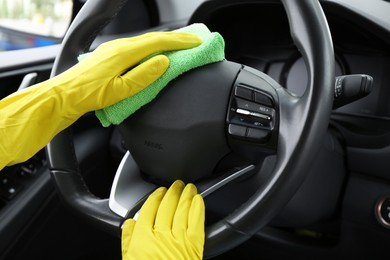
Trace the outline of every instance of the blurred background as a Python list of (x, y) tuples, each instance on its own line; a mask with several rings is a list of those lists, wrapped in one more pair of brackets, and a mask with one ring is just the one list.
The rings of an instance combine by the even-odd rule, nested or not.
[(6, 51), (37, 47), (51, 45), (60, 42), (68, 27), (72, 16), (72, 0), (0, 0), (0, 51)]

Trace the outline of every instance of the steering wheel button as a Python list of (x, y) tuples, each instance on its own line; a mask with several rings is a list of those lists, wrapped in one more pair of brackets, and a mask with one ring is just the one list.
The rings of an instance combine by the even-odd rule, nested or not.
[(251, 112), (247, 110), (241, 109), (240, 108), (236, 110), (236, 113), (244, 115), (251, 115)]
[(247, 134), (246, 137), (252, 139), (263, 142), (268, 140), (269, 132), (270, 131), (265, 130), (252, 128), (248, 128)]
[(246, 110), (259, 113), (266, 115), (270, 115), (272, 119), (274, 113), (274, 109), (268, 107), (260, 104), (248, 101), (238, 98), (236, 98), (236, 102), (237, 108), (238, 109)]
[(254, 111), (258, 105), (252, 102), (249, 102), (249, 101), (238, 98), (236, 98), (237, 106), (237, 108), (245, 110), (249, 110)]
[(235, 89), (235, 96), (243, 98), (248, 100), (252, 100), (253, 98), (253, 91), (250, 89), (244, 87), (238, 86)]
[(270, 116), (261, 114), (260, 113), (252, 112), (251, 111), (250, 115), (256, 117), (270, 121), (272, 118)]
[(229, 124), (228, 131), (230, 135), (241, 137), (245, 137), (246, 135), (247, 128), (246, 127), (232, 124)]
[(255, 92), (254, 95), (255, 99), (254, 97), (255, 102), (266, 106), (273, 107), (273, 100), (269, 97), (264, 94), (257, 92)]

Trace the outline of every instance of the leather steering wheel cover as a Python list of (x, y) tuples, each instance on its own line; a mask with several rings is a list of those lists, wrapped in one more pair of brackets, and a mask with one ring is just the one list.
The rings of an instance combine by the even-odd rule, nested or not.
[[(74, 147), (71, 128), (68, 128), (57, 135), (46, 147), (51, 175), (61, 198), (65, 205), (69, 207), (89, 222), (106, 231), (119, 237), (121, 233), (120, 227), (123, 221), (121, 217), (114, 214), (109, 208), (108, 203), (108, 199), (101, 199), (96, 197), (90, 192), (83, 179), (80, 173)], [(59, 53), (55, 60), (51, 75), (53, 77), (63, 72), (77, 63), (77, 58), (81, 53), (86, 52), (97, 35), (116, 15), (128, 0), (94, 0), (92, 1), (87, 1), (75, 18), (65, 36)]]
[[(205, 258), (217, 255), (238, 245), (248, 239), (277, 214), (295, 192), (303, 181), (311, 161), (318, 149), (321, 139), (327, 128), (333, 99), (334, 61), (333, 47), (328, 26), (320, 5), (317, 1), (309, 0), (284, 0), (283, 3), (289, 18), (291, 33), (295, 43), (304, 57), (309, 73), (309, 85), (305, 94), (300, 98), (292, 97), (283, 89), (277, 90), (279, 95), (281, 112), (277, 163), (272, 176), (266, 184), (260, 189), (242, 206), (224, 219), (206, 228), (206, 241), (204, 254)], [(79, 172), (77, 160), (74, 155), (73, 140), (70, 129), (66, 129), (54, 138), (47, 147), (48, 157), (51, 169), (51, 173), (61, 196), (66, 204), (85, 217), (111, 233), (120, 234), (120, 225), (123, 220), (108, 210), (107, 201), (94, 197), (87, 188)], [(98, 32), (97, 28), (102, 28), (119, 10), (128, 1), (120, 0), (95, 0), (87, 2), (77, 16), (64, 39), (61, 51), (54, 64), (52, 76), (59, 74), (76, 63), (76, 57), (82, 52), (88, 49), (90, 44)], [(295, 128), (291, 128), (291, 122), (299, 122)]]

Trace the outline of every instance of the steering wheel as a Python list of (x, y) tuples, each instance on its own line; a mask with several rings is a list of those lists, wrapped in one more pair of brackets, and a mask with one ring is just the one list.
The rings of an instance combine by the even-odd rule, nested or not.
[[(283, 4), (289, 20), (291, 35), (305, 61), (309, 76), (308, 85), (304, 94), (300, 97), (293, 95), (267, 75), (250, 67), (225, 60), (221, 62), (204, 66), (186, 73), (175, 80), (152, 102), (124, 121), (119, 127), (125, 141), (130, 150), (123, 159), (116, 174), (110, 199), (96, 198), (88, 189), (79, 171), (70, 129), (66, 129), (54, 138), (47, 148), (52, 177), (60, 195), (66, 204), (86, 218), (108, 232), (119, 235), (121, 225), (125, 218), (133, 216), (149, 193), (158, 185), (167, 184), (177, 179), (195, 183), (204, 197), (240, 178), (250, 178), (257, 188), (247, 201), (221, 219), (206, 226), (205, 258), (216, 256), (244, 242), (274, 218), (304, 181), (310, 164), (319, 148), (328, 125), (333, 100), (334, 60), (333, 46), (325, 17), (318, 1), (310, 0), (283, 0)], [(64, 39), (61, 50), (55, 61), (51, 76), (59, 74), (76, 63), (78, 55), (88, 50), (97, 33), (117, 14), (126, 1), (120, 0), (88, 0), (71, 25)]]

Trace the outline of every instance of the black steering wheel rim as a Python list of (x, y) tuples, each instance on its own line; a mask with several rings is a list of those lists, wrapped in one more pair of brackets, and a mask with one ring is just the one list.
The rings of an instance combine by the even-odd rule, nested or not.
[[(326, 20), (318, 1), (286, 0), (283, 3), (289, 19), (291, 34), (306, 63), (309, 75), (309, 83), (305, 94), (301, 97), (292, 96), (283, 88), (276, 89), (279, 100), (280, 118), (279, 126), (278, 159), (271, 178), (242, 206), (224, 219), (206, 228), (205, 258), (215, 256), (236, 246), (248, 239), (261, 227), (268, 223), (288, 201), (289, 197), (296, 191), (306, 176), (307, 170), (326, 130), (332, 105), (334, 73), (334, 58), (332, 42)], [(107, 199), (101, 199), (93, 196), (85, 185), (79, 172), (78, 165), (74, 150), (71, 129), (66, 129), (51, 141), (47, 148), (52, 177), (64, 202), (85, 217), (107, 231), (116, 235), (120, 235), (120, 228), (123, 218), (112, 213), (109, 208)], [(97, 0), (87, 2), (75, 19), (65, 36), (60, 53), (57, 57), (52, 72), (52, 76), (59, 74), (75, 64), (77, 60), (77, 56), (87, 50), (99, 31), (115, 16), (127, 1), (119, 0), (111, 1)]]

